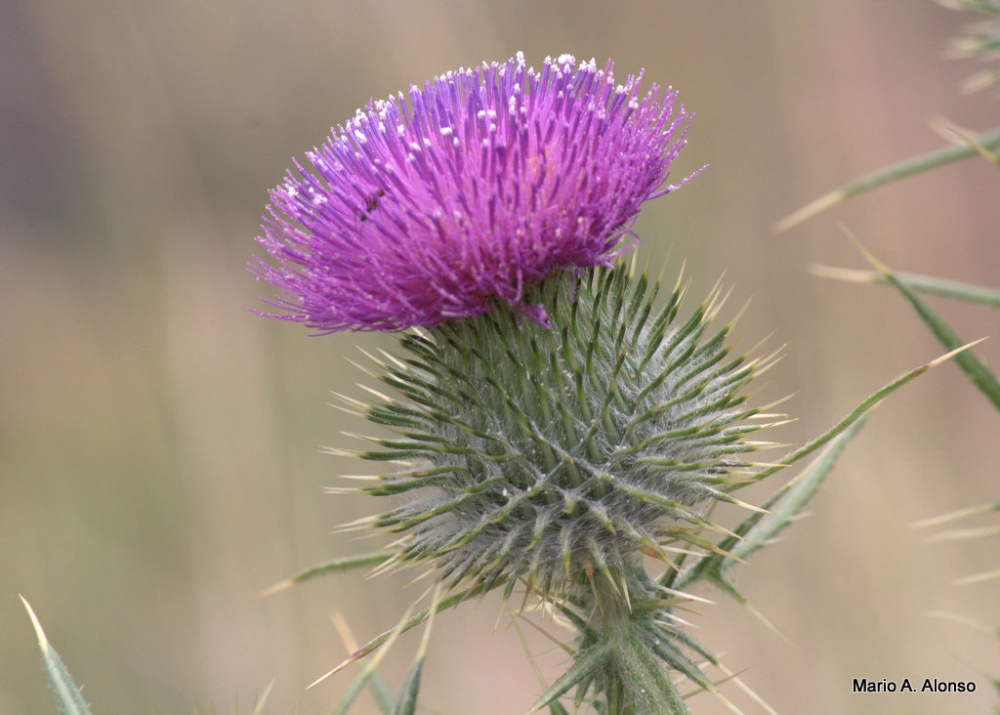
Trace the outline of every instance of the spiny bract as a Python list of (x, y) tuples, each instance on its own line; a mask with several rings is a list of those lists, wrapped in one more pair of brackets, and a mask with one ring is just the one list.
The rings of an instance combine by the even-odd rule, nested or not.
[(474, 583), (487, 589), (503, 585), (508, 597), (519, 578), (541, 593), (564, 593), (586, 573), (620, 573), (636, 551), (663, 556), (668, 542), (705, 546), (696, 533), (709, 524), (699, 509), (714, 500), (734, 501), (728, 492), (752, 479), (752, 468), (739, 456), (755, 448), (744, 437), (760, 426), (748, 420), (757, 411), (745, 406), (742, 391), (756, 370), (741, 357), (727, 359), (726, 328), (703, 340), (718, 302), (717, 291), (682, 324), (677, 319), (682, 290), (676, 288), (660, 311), (652, 311), (658, 284), (631, 276), (627, 265), (598, 269), (576, 281), (549, 281), (541, 284), (536, 297), (551, 310), (553, 329), (542, 328), (508, 309), (440, 327), (428, 335), (401, 338), (408, 358), (386, 362), (382, 379), (405, 397), (369, 407), (369, 420), (392, 427), (398, 437), (378, 440), (383, 449), (362, 454), (367, 459), (402, 461), (408, 466), (365, 490), (374, 495), (409, 495), (407, 499), (373, 519), (376, 526), (405, 533), (396, 544), (396, 562), (432, 562), (449, 587)]

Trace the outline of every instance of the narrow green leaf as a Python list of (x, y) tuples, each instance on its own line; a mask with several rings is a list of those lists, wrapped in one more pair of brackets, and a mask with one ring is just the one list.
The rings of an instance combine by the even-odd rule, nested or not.
[(569, 715), (569, 711), (557, 700), (556, 701), (549, 703), (549, 707), (550, 715)]
[(22, 596), (20, 597), (28, 613), (37, 637), (42, 656), (44, 669), (58, 706), (61, 715), (92, 715), (82, 695), (80, 688), (76, 685), (57, 652), (52, 648), (47, 639), (38, 619), (27, 600)]
[[(964, 346), (964, 342), (944, 319), (939, 316), (911, 289), (907, 286), (887, 267), (882, 264), (862, 246), (855, 239), (855, 243), (872, 265), (900, 292), (942, 345), (952, 351)], [(996, 409), (1000, 411), (1000, 383), (990, 370), (970, 351), (964, 351), (956, 356), (956, 362), (965, 374)]]
[(865, 175), (819, 198), (775, 224), (775, 231), (779, 233), (789, 229), (848, 198), (886, 184), (956, 161), (972, 157), (982, 150), (988, 151), (1000, 148), (1000, 127), (973, 137), (968, 144), (948, 147), (915, 157)]

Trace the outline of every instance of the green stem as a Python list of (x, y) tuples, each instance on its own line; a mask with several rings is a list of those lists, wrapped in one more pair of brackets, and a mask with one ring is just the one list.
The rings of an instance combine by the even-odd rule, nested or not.
[(609, 655), (599, 681), (607, 702), (607, 715), (643, 715), (654, 712), (666, 715), (687, 715), (689, 711), (670, 675), (679, 669), (698, 680), (704, 680), (696, 667), (677, 651), (677, 656), (686, 662), (679, 664), (664, 662), (662, 646), (658, 651), (657, 646), (671, 637), (656, 622), (663, 614), (662, 594), (636, 557), (616, 573), (595, 574), (590, 593), (593, 603), (584, 642), (591, 640), (610, 645)]

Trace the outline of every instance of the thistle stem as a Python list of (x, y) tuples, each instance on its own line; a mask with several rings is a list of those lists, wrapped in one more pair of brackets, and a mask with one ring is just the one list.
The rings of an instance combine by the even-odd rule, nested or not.
[(685, 715), (689, 712), (670, 674), (670, 670), (657, 649), (668, 636), (658, 622), (664, 611), (662, 593), (643, 567), (639, 556), (634, 553), (622, 567), (594, 575), (589, 596), (593, 602), (589, 624), (581, 643), (586, 648), (589, 640), (609, 647), (609, 654), (603, 672), (596, 678), (607, 700), (607, 715), (639, 715), (654, 712), (670, 715)]

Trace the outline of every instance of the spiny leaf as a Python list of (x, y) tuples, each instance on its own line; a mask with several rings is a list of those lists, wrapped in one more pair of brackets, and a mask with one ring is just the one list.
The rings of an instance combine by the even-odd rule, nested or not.
[(572, 666), (547, 688), (532, 705), (528, 712), (533, 713), (548, 705), (585, 680), (591, 679), (609, 664), (611, 656), (611, 643), (605, 642), (586, 649), (576, 654)]
[[(836, 424), (817, 437), (789, 453), (775, 464), (762, 471), (761, 478), (768, 476), (788, 466), (796, 463), (803, 458), (825, 446), (859, 420), (879, 403), (900, 388), (931, 369), (957, 356), (978, 343), (968, 343), (899, 376), (860, 402), (855, 408)], [(768, 500), (761, 507), (768, 509), (772, 501)], [(771, 497), (775, 500), (781, 495), (777, 493)]]
[[(661, 658), (668, 659), (671, 655), (679, 656), (666, 661), (689, 677), (693, 674), (700, 677), (694, 680), (705, 690), (714, 691), (714, 687), (687, 658), (670, 647), (669, 642), (660, 641), (657, 653), (644, 643), (636, 643), (624, 648), (624, 656), (619, 666), (624, 672), (625, 677), (621, 678), (629, 689), (628, 696), (634, 707), (627, 712), (646, 713), (661, 713), (665, 715), (688, 715), (689, 711)], [(676, 666), (686, 660), (691, 668), (680, 668)]]
[[(676, 688), (670, 680), (668, 671), (663, 664), (684, 675), (703, 689), (709, 691), (713, 690), (712, 683), (701, 671), (696, 664), (681, 651), (673, 642), (674, 634), (664, 638), (661, 634), (654, 633), (647, 638), (648, 644), (643, 648), (630, 649), (638, 652), (640, 660), (646, 662), (651, 675), (653, 683), (657, 683), (661, 691), (672, 693), (676, 696)], [(666, 687), (669, 681), (671, 687)]]
[[(869, 262), (900, 292), (942, 345), (948, 349), (955, 350), (963, 346), (963, 341), (945, 320), (939, 316), (912, 290), (899, 280), (891, 270), (880, 262), (855, 239), (855, 243)], [(970, 352), (963, 352), (955, 357), (956, 362), (965, 374), (993, 405), (995, 409), (1000, 410), (1000, 383), (990, 370)]]
[(83, 697), (80, 689), (73, 680), (58, 654), (51, 646), (33, 610), (27, 600), (22, 596), (20, 597), (28, 613), (37, 637), (42, 655), (44, 669), (58, 706), (61, 715), (92, 715)]
[[(817, 437), (791, 452), (771, 466), (764, 469), (756, 476), (759, 480), (797, 462), (834, 441), (864, 418), (873, 407), (901, 387), (934, 367), (966, 350), (971, 345), (965, 345), (898, 377), (865, 399), (836, 424)], [(702, 557), (691, 569), (682, 570), (683, 556), (677, 559), (675, 565), (664, 573), (660, 580), (663, 585), (678, 589), (682, 589), (718, 568), (722, 562), (719, 558), (728, 558), (730, 550), (738, 543), (739, 539), (731, 537), (719, 542), (715, 556)], [(764, 512), (754, 512), (733, 530), (740, 537), (745, 537), (764, 517)], [(759, 506), (765, 510), (771, 510), (796, 484), (796, 479), (775, 492)]]
[[(818, 490), (848, 443), (862, 428), (865, 421), (864, 417), (853, 424), (826, 447), (822, 453), (795, 479), (785, 495), (757, 525), (749, 531), (739, 543), (733, 545), (731, 552), (735, 559), (745, 559), (771, 541), (799, 515)], [(734, 559), (726, 557), (719, 567), (723, 570), (735, 563)]]

